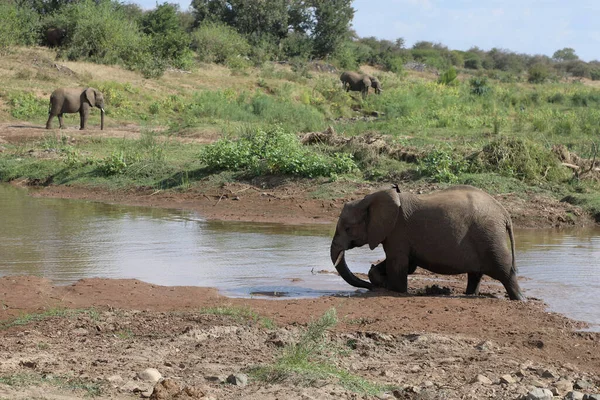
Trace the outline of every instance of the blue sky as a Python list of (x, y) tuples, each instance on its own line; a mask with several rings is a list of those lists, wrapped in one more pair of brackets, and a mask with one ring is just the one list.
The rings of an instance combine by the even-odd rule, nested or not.
[[(552, 55), (556, 50), (568, 47), (574, 48), (578, 56), (585, 61), (600, 60), (600, 0), (354, 0), (353, 5), (356, 11), (353, 23), (353, 27), (360, 37), (373, 36), (382, 39), (394, 40), (399, 37), (404, 38), (408, 48), (420, 40), (440, 42), (452, 49), (466, 50), (474, 45), (486, 50), (496, 47), (522, 53)], [(156, 4), (156, 0), (136, 0), (143, 8), (153, 8)], [(190, 0), (169, 0), (179, 3), (184, 10), (188, 8)]]

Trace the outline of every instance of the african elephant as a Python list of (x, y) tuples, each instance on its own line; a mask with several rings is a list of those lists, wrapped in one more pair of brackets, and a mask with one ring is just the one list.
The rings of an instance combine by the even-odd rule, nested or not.
[(58, 116), (60, 128), (63, 128), (63, 113), (74, 113), (79, 112), (80, 116), (80, 130), (85, 129), (91, 107), (98, 107), (101, 111), (101, 131), (104, 127), (104, 101), (103, 94), (94, 88), (77, 89), (69, 88), (60, 88), (51, 93), (50, 99), (49, 116), (46, 125), (46, 129), (51, 129), (51, 123), (54, 116)]
[(367, 75), (371, 82), (371, 86), (375, 91), (376, 94), (380, 94), (382, 91), (382, 87), (380, 81), (375, 77), (371, 75)]
[[(503, 206), (486, 193), (474, 187), (463, 185), (420, 196), (408, 193), (400, 193), (392, 189), (375, 192), (360, 200), (356, 200), (345, 204), (339, 218), (330, 251), (331, 258), (341, 277), (352, 286), (373, 289), (380, 285), (397, 292), (407, 292), (407, 276), (417, 265), (438, 274), (468, 274), (467, 294), (478, 294), (481, 279), (484, 274), (500, 281), (504, 286), (511, 300), (523, 300), (516, 274), (514, 242), (511, 218)], [(368, 244), (372, 250), (382, 243), (386, 256), (385, 274), (379, 273), (376, 282), (366, 282), (355, 276), (349, 269), (345, 261), (344, 251)], [(506, 238), (507, 232), (511, 246), (507, 246)], [(377, 266), (370, 276), (378, 272)]]
[(364, 75), (354, 72), (346, 71), (341, 74), (340, 79), (344, 88), (348, 91), (360, 91), (363, 97), (364, 97), (368, 94), (368, 90), (371, 85), (371, 81), (368, 76)]
[(49, 47), (59, 47), (62, 43), (66, 36), (66, 29), (53, 27), (55, 28), (48, 28), (45, 33), (46, 43)]

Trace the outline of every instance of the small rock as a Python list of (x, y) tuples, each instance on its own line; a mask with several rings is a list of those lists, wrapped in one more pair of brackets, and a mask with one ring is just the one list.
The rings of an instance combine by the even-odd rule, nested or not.
[(523, 369), (518, 369), (520, 370), (516, 372), (515, 375), (522, 378), (526, 376), (526, 371)]
[(526, 400), (552, 400), (553, 396), (552, 392), (550, 390), (546, 389), (539, 388), (535, 388), (527, 393), (526, 398)]
[(584, 398), (584, 394), (580, 392), (576, 391), (569, 391), (564, 398), (564, 400), (583, 400)]
[(477, 350), (484, 351), (489, 351), (494, 349), (494, 346), (492, 342), (488, 341), (484, 341), (484, 342), (479, 343), (476, 347)]
[(227, 379), (227, 377), (223, 376), (206, 376), (203, 378), (209, 382), (216, 383), (225, 383)]
[(589, 394), (584, 396), (583, 400), (600, 400), (600, 394)]
[(420, 372), (422, 369), (419, 365), (416, 365), (412, 366), (409, 370), (410, 372), (415, 373)]
[(425, 387), (433, 387), (435, 384), (431, 381), (425, 381), (421, 384)]
[(548, 378), (555, 379), (559, 378), (559, 375), (555, 372), (548, 369), (545, 370), (544, 369), (540, 375), (540, 376), (544, 378)]
[(492, 384), (492, 381), (484, 375), (478, 374), (472, 381), (471, 383), (476, 383), (476, 382), (480, 383), (484, 385), (488, 385)]
[(246, 374), (240, 373), (236, 373), (238, 374), (232, 374), (227, 377), (227, 382), (234, 385), (238, 386), (242, 386), (242, 387), (247, 385), (248, 378)]
[(591, 388), (592, 385), (588, 382), (584, 380), (580, 379), (573, 384), (574, 389), (585, 390)]
[(507, 374), (500, 377), (500, 382), (503, 383), (509, 384), (516, 383), (516, 380), (509, 374)]
[(553, 385), (553, 393), (557, 396), (564, 395), (569, 392), (573, 391), (573, 385), (570, 381), (562, 379), (558, 381)]
[(77, 328), (72, 331), (72, 334), (76, 336), (83, 336), (88, 335), (88, 330), (87, 330), (83, 328)]
[(156, 400), (165, 400), (173, 398), (180, 393), (180, 387), (176, 382), (171, 379), (167, 378), (160, 382), (155, 385), (152, 393), (149, 399)]
[(123, 383), (124, 381), (124, 379), (119, 375), (111, 375), (113, 376), (109, 376), (106, 380), (110, 383), (115, 387), (117, 387)]
[(145, 382), (155, 383), (159, 381), (162, 377), (162, 375), (157, 369), (153, 368), (147, 368), (146, 370), (139, 372), (138, 371), (137, 378)]

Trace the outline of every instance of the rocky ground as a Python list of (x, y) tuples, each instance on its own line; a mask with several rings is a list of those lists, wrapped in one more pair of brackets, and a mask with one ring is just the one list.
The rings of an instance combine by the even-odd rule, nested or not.
[[(431, 282), (431, 274), (420, 272), (411, 277), (409, 295), (396, 295), (385, 291), (348, 297), (328, 297), (304, 300), (233, 299), (222, 297), (212, 289), (193, 287), (163, 287), (132, 280), (85, 279), (69, 286), (53, 286), (48, 280), (34, 277), (0, 277), (0, 294), (2, 301), (0, 340), (0, 399), (70, 399), (91, 396), (106, 399), (317, 399), (542, 399), (599, 398), (600, 388), (600, 333), (579, 331), (584, 325), (545, 311), (543, 302), (531, 298), (525, 303), (506, 300), (501, 286), (485, 280), (480, 297), (463, 297), (464, 279)], [(284, 353), (303, 343), (309, 325), (334, 307), (338, 322), (311, 349), (308, 367), (286, 370), (286, 374), (272, 374), (266, 380), (257, 374), (257, 367), (274, 366)], [(332, 369), (313, 375), (325, 361)]]

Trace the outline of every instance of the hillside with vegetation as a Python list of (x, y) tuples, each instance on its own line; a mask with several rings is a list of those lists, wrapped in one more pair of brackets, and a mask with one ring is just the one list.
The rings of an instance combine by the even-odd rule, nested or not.
[[(314, 180), (306, 196), (333, 197), (362, 185), (398, 184), (408, 188), (464, 183), (475, 185), (495, 194), (512, 194), (525, 200), (537, 196), (578, 205), (600, 221), (599, 171), (596, 160), (600, 129), (600, 63), (579, 61), (574, 49), (559, 49), (551, 56), (517, 54), (503, 49), (456, 51), (437, 43), (419, 42), (407, 49), (402, 38), (393, 41), (357, 37), (350, 27), (354, 12), (350, 0), (274, 1), (267, 7), (249, 7), (250, 1), (195, 0), (188, 12), (166, 2), (147, 12), (134, 5), (115, 2), (25, 0), (0, 2), (0, 117), (3, 131), (14, 130), (0, 141), (0, 180), (25, 180), (30, 183), (115, 189), (150, 188), (155, 191), (187, 191), (200, 188), (208, 182), (220, 184), (276, 176), (301, 184), (306, 179)], [(65, 115), (69, 130), (41, 130), (47, 118), (49, 93), (59, 86), (93, 86), (105, 94), (107, 129), (99, 132), (99, 113), (93, 111), (89, 131), (77, 132), (78, 114)], [(343, 91), (338, 77), (343, 70), (359, 70), (380, 78), (384, 93), (363, 98), (357, 93)], [(49, 43), (49, 31), (60, 32), (58, 42)]]

